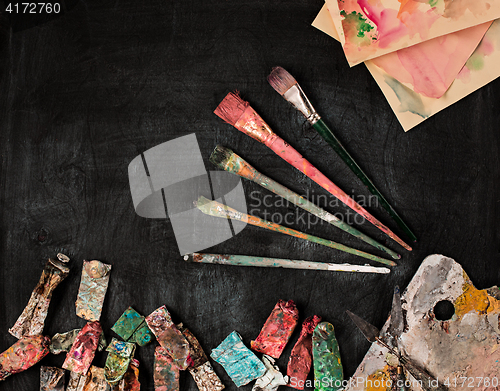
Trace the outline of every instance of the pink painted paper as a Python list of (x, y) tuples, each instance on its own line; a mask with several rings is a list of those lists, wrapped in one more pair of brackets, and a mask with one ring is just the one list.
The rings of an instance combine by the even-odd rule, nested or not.
[(349, 63), (352, 66), (364, 61), (438, 37), (500, 18), (500, 0), (327, 0), (328, 8), (338, 32), (340, 40)]

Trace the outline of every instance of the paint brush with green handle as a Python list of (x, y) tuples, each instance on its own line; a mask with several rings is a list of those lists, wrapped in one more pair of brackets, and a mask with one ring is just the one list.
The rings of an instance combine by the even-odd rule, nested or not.
[(216, 201), (211, 201), (201, 195), (195, 203), (195, 207), (205, 214), (216, 217), (234, 220), (238, 220), (248, 224), (278, 232), (319, 244), (375, 261), (391, 266), (396, 266), (395, 262), (380, 257), (325, 239), (308, 234), (250, 215), (243, 213)]
[(227, 171), (252, 181), (272, 192), (282, 197), (288, 201), (305, 210), (325, 221), (364, 241), (372, 246), (385, 252), (395, 259), (399, 259), (400, 255), (386, 247), (344, 222), (340, 219), (317, 206), (303, 197), (285, 187), (259, 172), (242, 158), (231, 150), (222, 146), (217, 145), (209, 159), (216, 166)]
[(376, 196), (380, 203), (395, 221), (398, 225), (413, 241), (417, 240), (414, 234), (371, 181), (342, 145), (328, 126), (324, 122), (311, 104), (301, 88), (293, 76), (281, 67), (275, 67), (268, 77), (268, 81), (273, 88), (306, 117), (308, 121), (314, 128), (328, 143), (358, 177), (367, 187), (372, 194)]

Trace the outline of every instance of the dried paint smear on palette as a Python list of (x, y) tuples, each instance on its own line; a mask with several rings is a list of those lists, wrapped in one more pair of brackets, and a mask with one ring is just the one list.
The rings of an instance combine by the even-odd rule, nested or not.
[[(405, 328), (399, 339), (398, 345), (404, 355), (429, 372), (444, 385), (453, 390), (485, 390), (498, 389), (500, 366), (500, 332), (498, 322), (500, 311), (500, 290), (497, 286), (482, 290), (477, 289), (459, 264), (452, 259), (441, 255), (432, 255), (425, 259), (413, 278), (402, 297), (403, 312), (405, 319)], [(353, 376), (356, 381), (349, 384), (348, 391), (373, 389), (374, 384), (390, 384), (391, 375), (396, 372), (397, 360), (386, 348), (374, 342)], [(436, 306), (445, 303), (453, 307), (454, 313), (449, 319), (439, 320), (436, 316)], [(381, 333), (383, 339), (388, 330), (390, 321), (387, 321)], [(416, 382), (412, 382), (412, 390), (422, 390), (421, 386)], [(472, 379), (472, 383), (462, 382), (463, 378)], [(376, 389), (391, 390), (390, 386)]]

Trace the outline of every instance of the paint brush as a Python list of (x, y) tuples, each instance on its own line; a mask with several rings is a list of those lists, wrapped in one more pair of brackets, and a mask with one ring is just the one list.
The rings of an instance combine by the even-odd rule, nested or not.
[(218, 106), (214, 112), (219, 117), (239, 130), (267, 146), (275, 153), (307, 176), (349, 207), (358, 213), (410, 252), (412, 248), (404, 242), (387, 227), (384, 225), (350, 197), (309, 162), (305, 159), (292, 147), (272, 131), (268, 124), (263, 120), (247, 102), (240, 98), (237, 93), (229, 93)]
[(323, 220), (341, 229), (375, 247), (389, 254), (395, 259), (399, 259), (400, 255), (391, 250), (339, 219), (335, 216), (320, 208), (311, 202), (259, 172), (242, 158), (231, 150), (222, 146), (217, 145), (210, 157), (210, 162), (222, 169), (252, 181), (278, 195), (290, 202)]
[(395, 262), (352, 248), (343, 245), (332, 241), (311, 235), (267, 221), (263, 219), (240, 212), (216, 201), (211, 201), (201, 195), (195, 203), (195, 206), (202, 212), (211, 216), (241, 221), (245, 223), (274, 231), (283, 233), (292, 236), (346, 252), (375, 261), (391, 266), (396, 266)]
[(310, 270), (324, 270), (338, 272), (356, 272), (367, 273), (390, 274), (390, 269), (383, 267), (375, 267), (366, 265), (360, 266), (361, 265), (341, 264), (327, 263), (299, 260), (282, 259), (262, 257), (238, 255), (227, 255), (198, 253), (184, 255), (184, 260), (189, 262), (243, 266), (268, 267), (284, 268)]
[(302, 113), (313, 127), (334, 150), (357, 176), (373, 195), (375, 195), (383, 207), (390, 215), (398, 225), (413, 241), (417, 240), (414, 234), (402, 219), (350, 155), (313, 107), (301, 88), (293, 76), (281, 67), (275, 67), (268, 77), (268, 81), (273, 88), (286, 100), (294, 107)]

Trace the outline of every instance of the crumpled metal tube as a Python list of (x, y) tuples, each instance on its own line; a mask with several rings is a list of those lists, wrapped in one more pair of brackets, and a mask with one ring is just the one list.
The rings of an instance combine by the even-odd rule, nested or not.
[(189, 343), (183, 335), (177, 328), (173, 322), (169, 313), (165, 306), (162, 306), (146, 317), (146, 322), (160, 344), (168, 353), (172, 357), (174, 364), (178, 366), (182, 371), (192, 365), (192, 359), (189, 350)]
[(276, 391), (280, 385), (288, 385), (288, 376), (283, 376), (279, 369), (275, 363), (275, 359), (267, 355), (263, 355), (262, 360), (264, 364), (267, 369), (266, 373), (261, 377), (257, 379), (253, 387), (252, 386), (252, 391)]
[(135, 359), (132, 359), (128, 368), (122, 380), (114, 387), (113, 391), (140, 391), (139, 372), (139, 361)]
[(266, 367), (257, 357), (252, 351), (245, 346), (239, 334), (234, 330), (219, 346), (212, 350), (210, 356), (217, 362), (222, 365), (227, 373), (238, 387), (247, 384), (253, 380), (262, 376), (266, 373)]
[(316, 327), (321, 321), (321, 317), (316, 315), (306, 318), (302, 325), (302, 329), (299, 337), (291, 352), (288, 363), (287, 370), (287, 374), (290, 379), (290, 386), (297, 389), (303, 390), (312, 365), (313, 358), (312, 357), (312, 335)]
[(69, 268), (64, 263), (68, 262), (69, 258), (65, 255), (60, 253), (56, 255), (58, 259), (49, 259), (45, 265), (43, 272), (37, 285), (34, 289), (27, 305), (15, 323), (13, 327), (9, 329), (9, 333), (19, 339), (25, 336), (40, 335), (43, 330), (46, 317), (54, 289), (66, 278), (69, 272)]
[(50, 352), (48, 347), (51, 338), (37, 334), (36, 336), (29, 336), (21, 338), (14, 344), (0, 355), (0, 381), (5, 380), (9, 375), (21, 372), (29, 368), (37, 363)]
[(272, 312), (266, 321), (260, 333), (255, 341), (251, 341), (251, 348), (256, 351), (270, 356), (275, 358), (279, 358), (292, 334), (297, 324), (299, 316), (295, 303), (291, 300), (287, 302), (279, 299)]
[(115, 338), (114, 337), (106, 350), (108, 354), (105, 365), (105, 379), (111, 386), (115, 386), (124, 376), (128, 368), (135, 351), (135, 344), (121, 341)]
[(65, 391), (65, 370), (55, 367), (50, 367), (42, 366), (40, 369), (40, 391)]
[(70, 373), (70, 377), (66, 391), (111, 391), (110, 385), (106, 382), (104, 374), (104, 368), (97, 367), (95, 366), (91, 366), (87, 373), (83, 374), (72, 372)]
[(141, 315), (130, 306), (120, 317), (113, 326), (112, 330), (127, 342), (135, 342), (140, 346), (144, 346), (153, 340), (153, 334), (147, 325), (145, 317)]
[(102, 328), (99, 322), (97, 321), (87, 323), (78, 334), (70, 350), (67, 355), (62, 367), (68, 370), (78, 373), (86, 373), (90, 367), (99, 343), (99, 340), (102, 333)]
[(225, 388), (209, 362), (207, 356), (198, 340), (190, 330), (184, 327), (182, 323), (177, 326), (189, 343), (190, 354), (193, 360), (193, 364), (188, 369), (196, 383), (199, 390), (202, 391), (219, 391)]
[(313, 348), (313, 360), (315, 387), (315, 391), (332, 391), (342, 388), (343, 372), (338, 343), (335, 337), (334, 329), (333, 325), (327, 322), (321, 322), (315, 329), (312, 336)]
[(154, 373), (154, 381), (155, 391), (179, 391), (179, 368), (175, 365), (173, 360), (166, 349), (158, 345), (155, 350)]
[(75, 304), (76, 308), (76, 315), (89, 321), (97, 321), (100, 319), (102, 308), (109, 281), (110, 275), (111, 265), (103, 263), (97, 260), (90, 261), (84, 261), (83, 264), (81, 280), (77, 299)]
[[(51, 354), (57, 355), (64, 352), (69, 352), (77, 336), (81, 329), (75, 329), (64, 333), (58, 333), (53, 336), (50, 343), (49, 348)], [(101, 351), (105, 349), (107, 345), (106, 339), (104, 333), (101, 333), (97, 350)]]

